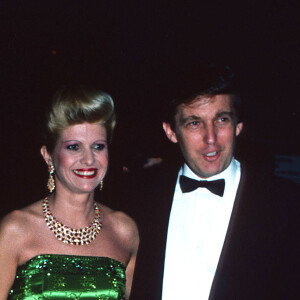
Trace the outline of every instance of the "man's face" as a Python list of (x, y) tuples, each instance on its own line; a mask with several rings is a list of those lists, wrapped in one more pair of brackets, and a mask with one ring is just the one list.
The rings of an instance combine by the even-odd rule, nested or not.
[(232, 95), (217, 95), (213, 97), (201, 97), (194, 99), (191, 103), (179, 105), (175, 117), (175, 132), (168, 123), (163, 123), (163, 127), (168, 138), (174, 143), (178, 143), (186, 163), (199, 177), (207, 178), (221, 172), (227, 168), (232, 158), (236, 136), (239, 135), (242, 129), (242, 123), (235, 124), (234, 114), (232, 106)]

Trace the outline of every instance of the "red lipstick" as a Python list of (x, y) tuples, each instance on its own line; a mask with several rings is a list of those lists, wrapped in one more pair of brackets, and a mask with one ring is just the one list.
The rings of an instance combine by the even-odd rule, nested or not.
[(76, 176), (81, 177), (79, 178), (91, 179), (97, 176), (98, 170), (99, 169), (93, 168), (83, 168), (81, 169), (74, 169), (73, 172)]

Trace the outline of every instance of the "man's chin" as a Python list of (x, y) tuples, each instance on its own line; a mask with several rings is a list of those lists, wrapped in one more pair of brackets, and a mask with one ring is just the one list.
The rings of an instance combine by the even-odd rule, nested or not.
[(199, 172), (195, 172), (198, 176), (204, 179), (206, 179), (213, 176), (218, 174), (222, 172), (223, 171), (222, 168), (209, 168), (211, 169), (207, 169), (203, 170), (203, 169), (197, 171)]

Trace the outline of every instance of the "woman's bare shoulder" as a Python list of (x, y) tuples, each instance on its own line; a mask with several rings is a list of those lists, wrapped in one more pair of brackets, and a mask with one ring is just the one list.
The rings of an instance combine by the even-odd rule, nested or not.
[(17, 267), (20, 261), (20, 258), (24, 252), (24, 248), (26, 244), (30, 243), (30, 235), (34, 232), (32, 224), (37, 219), (38, 209), (37, 208), (39, 204), (35, 203), (22, 209), (15, 210), (5, 216), (0, 222), (0, 295), (1, 300), (3, 295), (6, 296), (12, 284), (14, 279)]
[(105, 223), (105, 218), (108, 223), (113, 227), (115, 232), (124, 239), (131, 241), (132, 241), (136, 240), (138, 243), (139, 239), (139, 235), (137, 226), (134, 220), (129, 216), (125, 213), (121, 211), (113, 210), (106, 206), (102, 205), (103, 215), (104, 221)]
[(0, 234), (1, 238), (6, 237), (4, 236), (9, 235), (11, 240), (14, 237), (23, 237), (26, 232), (28, 226), (33, 222), (35, 218), (42, 215), (41, 205), (41, 201), (38, 201), (28, 206), (21, 209), (18, 209), (13, 211), (4, 216), (0, 223)]
[(133, 229), (133, 230), (137, 228), (135, 222), (130, 216), (123, 212), (122, 211), (114, 210), (104, 205), (101, 205), (101, 208), (103, 215), (104, 218), (107, 218), (112, 221), (118, 226), (120, 226), (124, 227), (128, 229)]

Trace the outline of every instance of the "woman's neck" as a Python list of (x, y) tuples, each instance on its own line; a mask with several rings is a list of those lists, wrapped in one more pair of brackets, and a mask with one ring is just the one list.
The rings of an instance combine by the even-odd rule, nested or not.
[(63, 224), (76, 229), (83, 228), (87, 226), (92, 222), (95, 215), (94, 206), (94, 192), (84, 194), (64, 193), (57, 190), (54, 194), (48, 197), (50, 210), (55, 218)]

